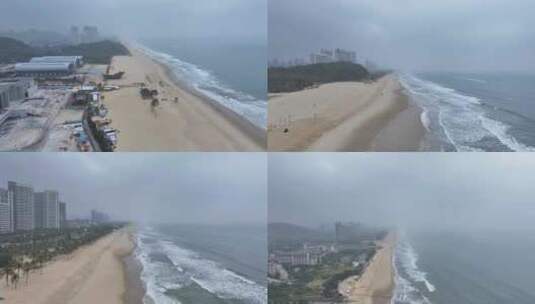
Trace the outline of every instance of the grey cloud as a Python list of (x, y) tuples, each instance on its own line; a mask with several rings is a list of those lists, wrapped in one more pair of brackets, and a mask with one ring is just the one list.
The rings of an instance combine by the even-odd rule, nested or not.
[(266, 0), (228, 0), (224, 1), (216, 0), (191, 1), (183, 0), (104, 0), (85, 1), (79, 0), (49, 0), (45, 1), (35, 0), (22, 1), (16, 0), (1, 0), (0, 5), (0, 29), (26, 29), (31, 28), (44, 29), (67, 32), (71, 25), (96, 25), (109, 35), (120, 35), (132, 38), (182, 38), (214, 38), (214, 37), (259, 43), (265, 43), (267, 34), (267, 27)]
[(3, 153), (0, 157), (0, 187), (6, 187), (8, 180), (30, 183), (38, 190), (49, 189), (57, 189), (62, 199), (67, 202), (70, 215), (87, 215), (90, 209), (96, 208), (109, 213), (120, 219), (140, 221), (207, 223), (265, 223), (267, 210), (266, 195), (266, 156), (262, 154), (186, 153), (129, 153), (109, 154)]
[(431, 153), (364, 154), (356, 153), (321, 153), (304, 155), (288, 154), (269, 155), (269, 221), (275, 222), (282, 221), (314, 226), (339, 220), (348, 221), (361, 221), (373, 225), (458, 229), (483, 228), (506, 229), (535, 229), (532, 219), (535, 215), (534, 190), (532, 186), (535, 182), (535, 157), (530, 154), (476, 154), (459, 153), (455, 154)]
[(338, 47), (355, 49), (360, 57), (370, 59), (387, 66), (400, 69), (423, 70), (514, 70), (529, 71), (535, 69), (535, 22), (531, 15), (535, 8), (535, 2), (531, 0), (508, 1), (504, 0), (464, 0), (442, 1), (408, 0), (403, 1), (389, 0), (297, 0), (293, 1), (269, 0), (269, 50), (271, 58), (286, 58), (301, 57), (322, 47)]

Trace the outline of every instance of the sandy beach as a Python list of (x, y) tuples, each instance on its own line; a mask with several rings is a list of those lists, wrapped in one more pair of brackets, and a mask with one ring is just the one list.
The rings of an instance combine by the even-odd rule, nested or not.
[(130, 254), (134, 248), (134, 244), (131, 239), (130, 232), (126, 229), (121, 229), (102, 238), (90, 245), (84, 246), (78, 249), (70, 255), (58, 257), (55, 261), (49, 263), (41, 270), (31, 273), (29, 283), (21, 282), (17, 289), (5, 286), (2, 281), (2, 295), (7, 303), (14, 304), (56, 304), (71, 303), (82, 304), (99, 303), (120, 304), (125, 303), (124, 298), (126, 287), (122, 258)]
[(425, 133), (425, 129), (422, 125), (419, 117), (421, 112), (419, 108), (409, 104), (407, 95), (403, 94), (401, 85), (395, 76), (390, 74), (374, 82), (367, 83), (359, 82), (346, 82), (325, 84), (318, 87), (297, 92), (271, 95), (268, 104), (269, 111), (268, 132), (268, 147), (270, 151), (415, 151), (419, 150), (421, 140)]
[[(120, 86), (120, 90), (104, 93), (104, 103), (110, 111), (109, 116), (112, 120), (111, 126), (119, 130), (117, 151), (265, 151), (266, 141), (265, 131), (257, 127), (245, 119), (215, 102), (186, 90), (169, 72), (167, 68), (154, 61), (140, 51), (130, 47), (132, 56), (118, 56), (113, 58), (110, 73), (125, 71), (123, 79), (107, 81), (109, 85)], [(139, 93), (141, 82), (149, 88), (158, 90), (159, 94), (160, 105), (152, 110), (149, 100), (143, 100)], [(179, 102), (174, 102), (177, 97)]]
[(345, 296), (350, 303), (361, 304), (389, 304), (393, 295), (394, 283), (394, 271), (392, 261), (395, 246), (396, 238), (394, 233), (389, 233), (384, 240), (377, 243), (382, 247), (377, 252), (361, 277), (351, 277), (339, 284), (339, 292)]

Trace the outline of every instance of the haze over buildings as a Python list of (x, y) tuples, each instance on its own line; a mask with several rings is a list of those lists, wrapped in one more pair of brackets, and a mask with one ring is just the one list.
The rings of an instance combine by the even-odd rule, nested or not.
[(535, 8), (535, 2), (531, 0), (464, 0), (442, 1), (410, 0), (406, 1), (390, 0), (377, 1), (373, 0), (298, 0), (294, 1), (278, 0), (269, 0), (268, 4), (269, 54), (270, 59), (295, 58), (315, 49), (340, 47), (346, 49), (358, 50), (359, 56), (373, 61), (380, 65), (394, 68), (412, 70), (444, 70), (473, 71), (506, 70), (533, 71), (535, 67), (535, 22), (531, 15)]
[(38, 191), (45, 189), (56, 189), (60, 194), (60, 201), (68, 203), (68, 218), (87, 217), (93, 209), (108, 214), (115, 220), (129, 220), (143, 222), (158, 222), (219, 224), (234, 223), (266, 223), (266, 156), (262, 154), (172, 153), (92, 154), (68, 154), (46, 153), (34, 154), (4, 153), (0, 159), (0, 186), (11, 180), (29, 184)]
[(381, 226), (470, 231), (470, 229), (500, 229), (504, 230), (525, 229), (534, 230), (535, 205), (533, 204), (535, 176), (535, 159), (528, 153), (515, 155), (478, 153), (438, 154), (371, 154), (310, 153), (306, 155), (276, 154), (269, 155), (269, 222), (286, 222), (314, 227), (339, 221), (360, 222), (374, 226)]
[[(265, 0), (208, 0), (192, 3), (188, 1), (162, 0), (97, 0), (93, 1), (67, 0), (33, 1), (2, 0), (0, 4), (0, 28), (7, 30), (28, 29), (32, 28), (60, 32), (71, 36), (75, 34), (81, 39), (85, 36), (90, 40), (95, 35), (94, 26), (98, 27), (99, 32), (136, 38), (175, 37), (204, 39), (204, 38), (232, 40), (265, 45), (267, 37), (266, 25), (267, 21), (266, 8), (267, 4)], [(40, 12), (29, 17), (31, 12)], [(89, 28), (83, 27), (89, 24)]]

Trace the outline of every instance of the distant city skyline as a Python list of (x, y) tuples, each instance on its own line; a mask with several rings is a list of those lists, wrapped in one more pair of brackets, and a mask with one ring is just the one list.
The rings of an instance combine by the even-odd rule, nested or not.
[(535, 9), (535, 2), (531, 0), (506, 1), (502, 0), (470, 0), (436, 1), (414, 0), (410, 1), (330, 0), (268, 0), (269, 59), (297, 57), (311, 49), (336, 46), (349, 49), (357, 49), (359, 54), (385, 67), (409, 71), (434, 70), (461, 71), (532, 71), (535, 67), (535, 34), (533, 30), (535, 24), (531, 14)]
[(67, 203), (60, 201), (60, 192), (53, 190), (44, 190), (39, 192), (30, 184), (23, 184), (9, 179), (5, 188), (0, 184), (0, 233), (9, 233), (19, 231), (27, 231), (37, 229), (60, 229), (66, 227), (67, 219)]
[(45, 153), (36, 154), (4, 153), (0, 159), (0, 185), (4, 185), (10, 180), (32, 185), (35, 190), (40, 191), (48, 189), (57, 190), (60, 194), (60, 201), (68, 203), (68, 218), (87, 218), (93, 209), (107, 214), (115, 220), (141, 222), (199, 223), (214, 224), (239, 223), (265, 223), (267, 214), (266, 191), (267, 155), (253, 153), (241, 155), (222, 153), (171, 153), (67, 154)]

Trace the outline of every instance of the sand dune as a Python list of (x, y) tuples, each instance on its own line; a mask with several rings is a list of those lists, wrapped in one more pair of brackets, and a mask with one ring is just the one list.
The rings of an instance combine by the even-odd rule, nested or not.
[[(155, 62), (141, 52), (131, 48), (132, 56), (118, 56), (113, 58), (111, 72), (126, 71), (122, 80), (110, 80), (108, 84), (121, 86), (121, 90), (106, 93), (104, 102), (110, 111), (109, 115), (112, 120), (112, 126), (120, 131), (118, 138), (118, 151), (260, 151), (265, 150), (266, 142), (265, 131), (255, 126), (233, 112), (214, 102), (189, 92), (176, 84), (165, 67)], [(159, 93), (160, 106), (152, 110), (149, 100), (144, 100), (139, 96), (139, 83), (144, 83), (151, 89), (157, 89)], [(178, 102), (174, 101), (178, 96)]]
[(69, 303), (78, 304), (101, 303), (118, 304), (123, 303), (123, 295), (125, 291), (125, 281), (121, 257), (133, 251), (134, 245), (127, 230), (123, 229), (100, 239), (93, 244), (80, 248), (68, 256), (63, 256), (45, 266), (42, 270), (31, 273), (28, 286), (22, 281), (17, 289), (3, 286), (2, 293), (6, 303), (15, 304), (58, 304)]
[(349, 82), (325, 84), (315, 88), (292, 93), (271, 95), (269, 100), (268, 147), (270, 151), (368, 151), (372, 150), (381, 151), (405, 151), (418, 150), (420, 142), (425, 130), (419, 119), (419, 109), (409, 104), (396, 77), (391, 74), (371, 83)]

